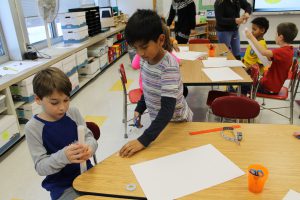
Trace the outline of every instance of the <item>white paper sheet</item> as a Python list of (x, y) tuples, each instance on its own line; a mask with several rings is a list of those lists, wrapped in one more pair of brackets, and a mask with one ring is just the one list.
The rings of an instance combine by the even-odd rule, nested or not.
[(192, 51), (184, 52), (179, 51), (181, 52), (175, 52), (175, 56), (179, 58), (179, 59), (186, 60), (195, 60), (199, 58), (200, 57), (207, 56), (207, 53), (205, 52), (196, 52)]
[(206, 68), (213, 68), (230, 67), (245, 67), (245, 65), (241, 62), (243, 61), (237, 60), (228, 60), (216, 58), (216, 59), (211, 58), (211, 59), (206, 60), (202, 60), (203, 66)]
[(208, 76), (211, 81), (223, 81), (238, 80), (242, 80), (242, 77), (241, 77), (236, 73), (229, 68), (205, 68), (207, 69), (202, 69), (207, 76)]
[(182, 52), (188, 52), (189, 51), (189, 47), (187, 46), (181, 46), (179, 48), (181, 53)]
[(22, 71), (35, 66), (39, 65), (43, 63), (43, 61), (12, 61), (5, 63), (0, 66), (0, 75), (3, 76), (10, 74), (16, 74)]
[(131, 167), (148, 200), (172, 200), (225, 182), (245, 174), (243, 171), (226, 157), (213, 146), (209, 144), (204, 146), (199, 147), (153, 160), (133, 165)]
[(290, 189), (283, 199), (284, 200), (300, 200), (300, 193), (299, 193), (295, 191)]
[(226, 61), (227, 59), (227, 57), (208, 57), (207, 60), (213, 60), (222, 61)]
[(259, 59), (264, 66), (270, 66), (271, 62), (272, 61), (269, 61), (267, 57), (262, 55), (257, 49), (254, 45), (252, 41), (247, 38), (246, 35), (245, 31), (248, 30), (247, 27), (246, 27), (243, 32), (243, 33), (249, 44), (253, 50), (256, 54)]

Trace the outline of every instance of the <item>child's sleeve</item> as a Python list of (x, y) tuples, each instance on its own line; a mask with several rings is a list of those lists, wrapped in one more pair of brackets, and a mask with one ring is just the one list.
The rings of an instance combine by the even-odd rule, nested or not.
[(162, 97), (161, 100), (161, 108), (158, 113), (156, 117), (151, 123), (150, 125), (138, 139), (138, 141), (146, 147), (159, 136), (159, 135), (167, 125), (169, 123), (173, 116), (176, 104), (176, 99), (174, 98), (166, 97)]
[(133, 59), (132, 62), (132, 68), (136, 70), (140, 69), (141, 68), (140, 65), (140, 56), (137, 54), (136, 54)]
[(55, 153), (48, 155), (46, 150), (44, 146), (43, 145), (42, 137), (43, 125), (40, 123), (36, 121), (30, 121), (26, 124), (24, 132), (25, 130), (26, 139), (29, 149), (31, 155), (33, 160), (35, 169), (39, 175), (44, 176), (54, 174), (58, 172), (68, 164), (70, 164), (70, 162), (67, 158), (64, 152), (65, 148), (60, 150)]

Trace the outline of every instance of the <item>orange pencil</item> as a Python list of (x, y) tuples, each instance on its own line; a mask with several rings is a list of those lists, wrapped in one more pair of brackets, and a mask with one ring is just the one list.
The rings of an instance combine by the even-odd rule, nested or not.
[[(223, 127), (219, 127), (219, 128), (210, 129), (198, 131), (188, 133), (191, 135), (203, 134), (207, 133), (220, 131), (223, 130)], [(235, 128), (239, 128), (242, 126), (238, 125), (234, 125), (229, 127)]]

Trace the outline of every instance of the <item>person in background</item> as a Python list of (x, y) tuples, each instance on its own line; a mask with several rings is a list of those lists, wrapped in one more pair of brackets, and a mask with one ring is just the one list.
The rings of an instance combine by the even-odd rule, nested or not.
[[(240, 24), (245, 23), (248, 19), (252, 11), (251, 5), (245, 0), (216, 0), (214, 4), (215, 15), (216, 19), (216, 28), (218, 40), (219, 43), (225, 43), (231, 51), (235, 57), (239, 60), (241, 59), (240, 54), (240, 40), (239, 33), (238, 29)], [(241, 8), (246, 12), (240, 17), (240, 12)]]
[[(172, 3), (170, 9), (169, 16), (167, 20), (167, 26), (171, 26), (173, 22), (174, 21), (175, 21), (175, 25), (174, 29), (175, 33), (175, 39), (177, 40), (178, 44), (187, 44), (191, 33), (195, 33), (196, 21), (196, 8), (195, 4), (193, 0), (172, 0)], [(186, 98), (188, 94), (188, 90), (187, 86), (184, 86), (184, 95)]]
[(129, 157), (133, 155), (137, 152), (149, 146), (152, 141), (154, 141), (167, 125), (171, 121), (192, 121), (193, 114), (188, 106), (183, 94), (183, 86), (178, 63), (174, 57), (167, 51), (163, 47), (165, 43), (165, 36), (161, 19), (154, 11), (148, 10), (137, 10), (129, 19), (125, 29), (125, 37), (129, 45), (134, 46), (134, 47), (141, 58), (140, 64), (143, 83), (143, 94), (140, 101), (138, 103), (134, 113), (134, 121), (136, 121), (139, 127), (141, 126), (140, 121), (140, 117), (147, 108), (151, 119), (151, 124), (138, 139), (133, 140), (124, 145), (119, 152), (120, 157)]
[(176, 38), (179, 44), (186, 44), (188, 43), (190, 34), (195, 31), (194, 30), (196, 25), (196, 8), (195, 4), (193, 0), (173, 0), (171, 5), (170, 10), (169, 16), (167, 22), (167, 26), (171, 26), (173, 20), (175, 21), (175, 25), (174, 29)]
[[(275, 38), (275, 43), (280, 47), (275, 49), (269, 50), (264, 48), (250, 31), (246, 30), (246, 37), (252, 41), (254, 45), (257, 49), (262, 55), (266, 57), (273, 62), (267, 72), (265, 72), (263, 76), (260, 80), (259, 89), (258, 87), (258, 92), (268, 94), (278, 94), (280, 91), (284, 83), (288, 76), (289, 71), (292, 64), (294, 53), (293, 47), (291, 44), (298, 34), (298, 28), (294, 23), (286, 22), (284, 23), (280, 23), (277, 27), (277, 32)], [(242, 88), (242, 92), (245, 93), (245, 91), (250, 90), (249, 88)]]
[[(252, 25), (252, 33), (253, 35), (257, 40), (260, 44), (260, 45), (266, 49), (267, 49), (267, 46), (264, 36), (267, 31), (269, 27), (269, 21), (264, 17), (257, 17), (251, 21)], [(254, 51), (249, 44), (247, 47), (244, 58), (243, 57), (243, 62), (246, 66), (246, 70), (248, 70), (252, 65), (257, 64), (260, 66), (261, 75), (262, 73), (263, 75), (264, 67), (262, 63)]]
[[(70, 98), (70, 94), (72, 87), (70, 80), (62, 71), (56, 68), (48, 68), (37, 73), (33, 80), (33, 88), (35, 95), (35, 100), (37, 104), (41, 105), (43, 110), (40, 114), (33, 116), (25, 126), (25, 134), (30, 153), (34, 162), (35, 169), (39, 175), (46, 176), (42, 183), (42, 187), (49, 191), (52, 200), (72, 200), (81, 195), (75, 191), (72, 186), (73, 181), (80, 173), (80, 163), (86, 162), (88, 169), (92, 167), (91, 163), (89, 159), (95, 152), (98, 145), (91, 131), (87, 127), (82, 117), (77, 108), (69, 108)], [(77, 126), (82, 124), (85, 128), (85, 144), (77, 143), (78, 139)]]

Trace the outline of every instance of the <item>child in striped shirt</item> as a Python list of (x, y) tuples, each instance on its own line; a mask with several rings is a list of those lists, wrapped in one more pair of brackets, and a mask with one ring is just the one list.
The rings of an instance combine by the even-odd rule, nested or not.
[(151, 124), (138, 139), (130, 141), (122, 147), (119, 153), (121, 157), (129, 157), (148, 146), (153, 141), (154, 141), (170, 121), (192, 121), (193, 114), (188, 106), (183, 94), (183, 85), (180, 74), (179, 65), (175, 58), (167, 51), (163, 47), (166, 35), (163, 32), (163, 26), (160, 18), (154, 11), (148, 10), (138, 10), (130, 18), (125, 29), (125, 36), (128, 43), (136, 49), (141, 58), (141, 70), (143, 89), (143, 95), (141, 99), (138, 103), (134, 113), (134, 118), (138, 121), (138, 125), (140, 125), (140, 117), (147, 108), (151, 119)]

